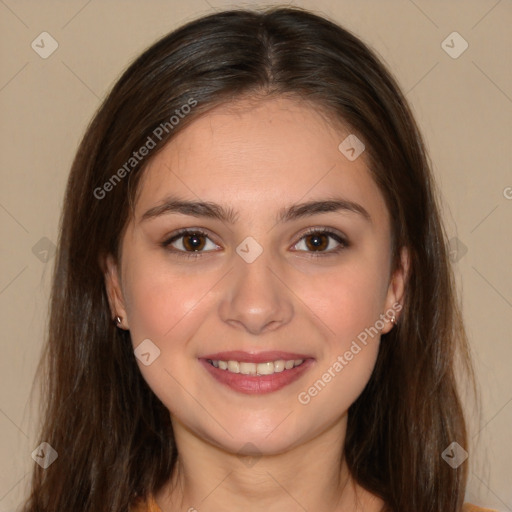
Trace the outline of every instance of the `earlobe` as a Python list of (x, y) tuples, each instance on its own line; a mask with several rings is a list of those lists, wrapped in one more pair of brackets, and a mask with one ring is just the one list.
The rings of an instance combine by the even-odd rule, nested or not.
[(400, 251), (400, 263), (399, 267), (395, 271), (392, 280), (391, 284), (394, 289), (395, 298), (394, 303), (398, 303), (402, 305), (402, 302), (404, 298), (405, 290), (406, 285), (409, 273), (410, 263), (410, 256), (408, 248), (404, 246)]
[(407, 247), (402, 247), (400, 251), (400, 263), (393, 273), (389, 285), (385, 304), (386, 308), (385, 317), (387, 321), (385, 326), (382, 330), (382, 334), (386, 334), (388, 332), (399, 322), (400, 312), (403, 308), (403, 303), (406, 285), (409, 274), (410, 262), (410, 255)]
[(103, 260), (102, 268), (104, 273), (105, 285), (111, 312), (111, 316), (118, 328), (129, 329), (127, 316), (125, 308), (124, 300), (117, 263), (112, 255), (108, 254)]

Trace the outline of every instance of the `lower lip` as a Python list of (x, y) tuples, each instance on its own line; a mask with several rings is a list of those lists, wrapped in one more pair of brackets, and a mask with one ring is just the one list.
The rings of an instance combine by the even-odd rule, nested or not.
[(252, 376), (239, 373), (235, 373), (217, 368), (212, 365), (205, 359), (200, 359), (200, 361), (209, 373), (219, 382), (236, 391), (247, 394), (263, 394), (278, 391), (298, 379), (313, 363), (314, 359), (307, 359), (300, 365), (291, 369), (269, 375), (259, 376)]

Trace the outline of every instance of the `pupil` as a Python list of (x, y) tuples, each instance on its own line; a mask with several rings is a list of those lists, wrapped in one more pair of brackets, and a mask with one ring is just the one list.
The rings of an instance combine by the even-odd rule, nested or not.
[(311, 246), (316, 249), (320, 248), (321, 249), (325, 249), (326, 246), (325, 241), (326, 238), (325, 235), (311, 235), (310, 238), (311, 242)]
[(201, 249), (203, 244), (202, 245), (202, 241), (199, 239), (203, 236), (201, 235), (189, 235), (189, 236), (185, 238), (185, 245), (187, 249), (192, 249), (194, 250)]

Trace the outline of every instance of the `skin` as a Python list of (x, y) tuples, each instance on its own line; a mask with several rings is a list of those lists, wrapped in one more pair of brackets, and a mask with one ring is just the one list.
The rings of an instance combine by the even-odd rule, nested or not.
[[(155, 497), (163, 512), (178, 510), (378, 511), (384, 503), (351, 480), (343, 456), (348, 407), (356, 400), (371, 376), (379, 350), (380, 336), (376, 336), (305, 406), (297, 397), (319, 379), (364, 329), (374, 325), (379, 316), (402, 300), (407, 268), (407, 252), (402, 249), (402, 266), (392, 273), (390, 219), (383, 197), (368, 170), (364, 154), (351, 163), (337, 147), (350, 132), (328, 122), (313, 106), (282, 97), (257, 101), (245, 99), (215, 109), (197, 119), (175, 137), (151, 160), (141, 183), (134, 213), (122, 238), (121, 263), (108, 256), (105, 265), (105, 278), (113, 315), (122, 316), (121, 328), (130, 330), (134, 349), (147, 338), (159, 348), (161, 354), (148, 367), (136, 360), (145, 379), (170, 412), (179, 454), (177, 467), (170, 481)], [(197, 357), (224, 350), (264, 351), (279, 350), (308, 354), (315, 362), (297, 381), (276, 392), (250, 396), (233, 390), (214, 380), (199, 362)], [(215, 219), (172, 213), (141, 221), (143, 213), (164, 202), (170, 194), (189, 200), (212, 201), (233, 209), (238, 215), (234, 224)], [(310, 200), (326, 200), (335, 197), (359, 203), (371, 218), (343, 209), (276, 224), (279, 209)], [(201, 228), (207, 231), (199, 258), (184, 258), (184, 237), (165, 248), (160, 245), (180, 228)], [(325, 228), (345, 235), (350, 244), (337, 253), (332, 251), (341, 245), (330, 237), (321, 238), (323, 255), (316, 257), (311, 235), (303, 237), (307, 228)], [(239, 257), (236, 247), (249, 235), (264, 249), (252, 264)], [(380, 332), (387, 333), (394, 326), (388, 319)]]

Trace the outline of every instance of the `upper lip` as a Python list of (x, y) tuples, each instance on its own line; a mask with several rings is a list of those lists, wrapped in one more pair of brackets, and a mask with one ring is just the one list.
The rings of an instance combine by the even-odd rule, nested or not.
[(308, 359), (312, 357), (304, 354), (280, 351), (251, 352), (239, 351), (223, 351), (199, 357), (202, 359), (228, 361), (260, 363), (279, 360), (289, 360)]

